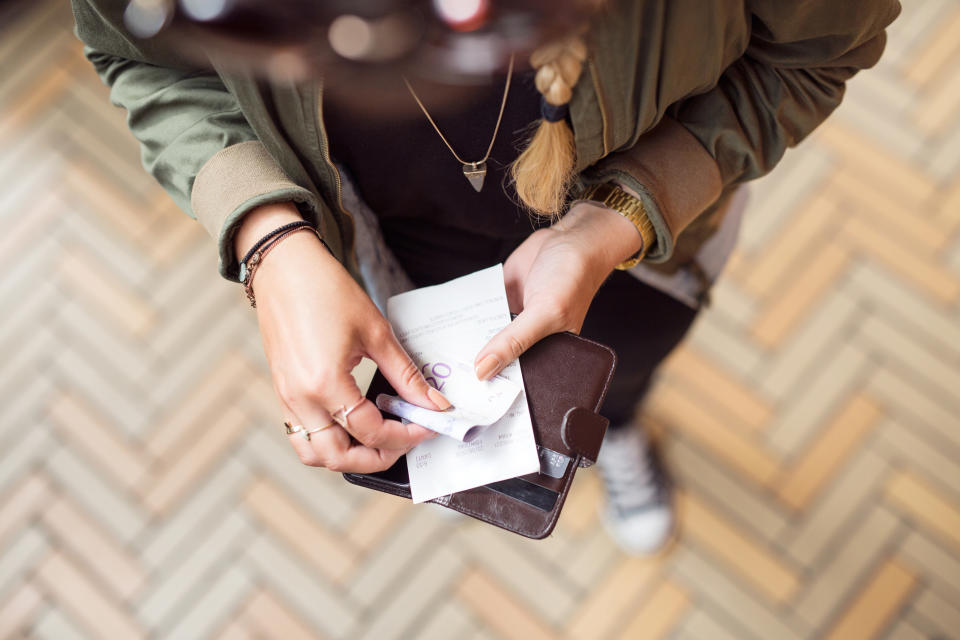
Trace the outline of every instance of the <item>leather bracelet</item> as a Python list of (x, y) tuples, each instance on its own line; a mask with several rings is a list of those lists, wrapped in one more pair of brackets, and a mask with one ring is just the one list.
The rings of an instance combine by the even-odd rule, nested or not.
[(244, 286), (244, 291), (252, 307), (256, 309), (256, 301), (253, 289), (253, 281), (255, 275), (267, 254), (285, 238), (297, 232), (306, 230), (313, 232), (326, 248), (326, 244), (319, 231), (308, 223), (302, 224), (292, 223), (273, 231), (258, 242), (248, 254), (248, 258), (242, 263), (240, 280)]
[(251, 247), (240, 261), (240, 281), (244, 282), (245, 266), (256, 251), (259, 249), (272, 238), (290, 229), (301, 227), (307, 227), (311, 224), (304, 220), (300, 220), (285, 224), (271, 231), (262, 237)]
[(585, 189), (581, 195), (575, 202), (586, 201), (615, 211), (630, 221), (636, 228), (642, 239), (642, 246), (634, 255), (614, 267), (619, 270), (624, 270), (632, 268), (640, 262), (656, 241), (656, 233), (652, 223), (647, 215), (642, 201), (628, 193), (614, 183), (605, 182), (591, 185)]

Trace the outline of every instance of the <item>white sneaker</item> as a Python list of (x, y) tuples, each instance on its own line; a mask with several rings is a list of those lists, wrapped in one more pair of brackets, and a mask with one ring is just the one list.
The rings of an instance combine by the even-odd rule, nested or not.
[(607, 500), (602, 513), (602, 521), (609, 534), (622, 550), (632, 555), (652, 554), (662, 549), (671, 538), (675, 522), (671, 498), (672, 493), (670, 483), (659, 460), (652, 448), (648, 447), (643, 433), (636, 426), (607, 431), (597, 465), (607, 491)]

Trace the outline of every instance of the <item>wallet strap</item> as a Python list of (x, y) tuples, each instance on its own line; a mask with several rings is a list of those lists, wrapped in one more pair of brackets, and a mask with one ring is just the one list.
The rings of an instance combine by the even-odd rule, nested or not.
[(571, 451), (579, 457), (581, 467), (588, 467), (595, 463), (599, 454), (605, 432), (609, 424), (609, 420), (588, 409), (575, 407), (568, 410), (564, 416), (561, 428), (561, 436), (564, 443)]

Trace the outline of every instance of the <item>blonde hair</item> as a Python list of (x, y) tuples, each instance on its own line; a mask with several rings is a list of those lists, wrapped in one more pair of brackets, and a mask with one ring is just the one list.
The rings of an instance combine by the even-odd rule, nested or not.
[[(547, 217), (558, 218), (565, 203), (566, 196), (574, 177), (576, 154), (573, 132), (564, 117), (554, 123), (542, 117), (526, 148), (511, 166), (511, 175), (518, 195), (523, 204), (537, 214)], [(531, 65), (536, 69), (535, 84), (542, 97), (550, 106), (563, 107), (570, 102), (574, 87), (579, 79), (587, 53), (586, 45), (580, 36), (573, 36), (561, 41), (548, 44), (534, 51), (530, 58)]]

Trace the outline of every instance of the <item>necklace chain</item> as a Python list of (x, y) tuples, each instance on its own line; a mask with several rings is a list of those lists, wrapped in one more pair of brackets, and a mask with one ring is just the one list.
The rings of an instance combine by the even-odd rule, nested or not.
[(506, 81), (503, 95), (497, 120), (491, 140), (484, 156), (479, 160), (472, 162), (463, 160), (455, 151), (434, 120), (414, 90), (408, 79), (404, 77), (404, 81), (410, 93), (432, 126), (451, 153), (463, 166), (472, 166), (483, 165), (489, 157), (492, 151), (500, 127), (506, 104), (512, 77), (515, 56), (511, 55), (509, 63)]

